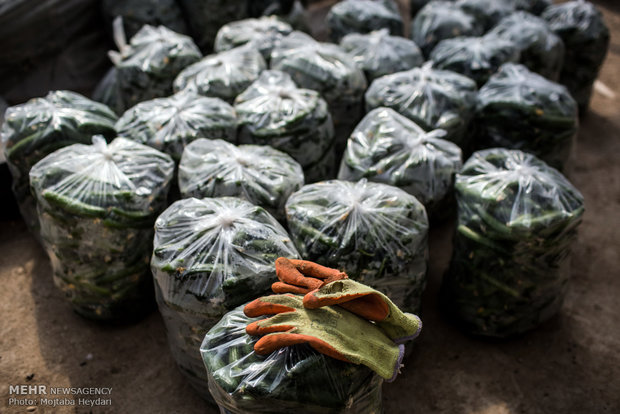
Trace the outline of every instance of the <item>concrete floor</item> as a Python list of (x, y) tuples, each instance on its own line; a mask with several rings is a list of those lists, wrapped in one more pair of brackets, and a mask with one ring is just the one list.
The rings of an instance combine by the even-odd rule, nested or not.
[[(429, 286), (425, 293), (423, 310), (424, 330), (413, 353), (406, 361), (404, 372), (394, 383), (384, 385), (384, 407), (387, 414), (432, 413), (508, 414), (525, 413), (620, 413), (620, 243), (620, 8), (615, 0), (598, 2), (613, 33), (610, 52), (599, 79), (606, 87), (598, 88), (593, 98), (591, 112), (584, 117), (568, 176), (585, 195), (587, 208), (572, 258), (572, 278), (567, 298), (560, 314), (540, 328), (518, 339), (505, 342), (485, 342), (465, 336), (442, 318), (437, 310), (436, 298), (442, 274), (448, 264), (452, 229), (450, 225), (433, 230), (430, 237), (431, 260)], [(168, 350), (162, 320), (157, 312), (136, 325), (123, 327), (99, 326), (75, 315), (52, 283), (48, 260), (21, 222), (1, 222), (0, 227), (0, 353), (0, 412), (26, 412), (25, 408), (7, 407), (9, 384), (45, 384), (56, 387), (112, 387), (112, 406), (101, 409), (77, 408), (35, 409), (36, 413), (217, 413), (216, 409), (203, 402), (192, 390), (177, 370)]]

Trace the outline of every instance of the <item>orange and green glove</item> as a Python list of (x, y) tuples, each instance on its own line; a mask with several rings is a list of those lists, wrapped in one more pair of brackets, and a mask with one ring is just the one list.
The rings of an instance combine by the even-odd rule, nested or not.
[(304, 307), (312, 310), (326, 306), (338, 305), (363, 318), (374, 322), (395, 342), (401, 344), (417, 337), (422, 327), (422, 323), (419, 317), (413, 314), (403, 312), (384, 294), (361, 283), (349, 279), (345, 273), (310, 262), (299, 260), (292, 260), (280, 257), (276, 261), (276, 273), (280, 281), (273, 284), (272, 289), (277, 293), (292, 293), (305, 294), (303, 301)]
[(367, 366), (389, 382), (393, 381), (399, 372), (404, 352), (404, 346), (396, 344), (376, 325), (340, 307), (323, 307), (316, 309), (305, 309), (302, 297), (288, 294), (280, 294), (259, 298), (247, 304), (243, 312), (249, 317), (256, 317), (268, 315), (275, 315), (265, 319), (249, 323), (245, 330), (248, 334), (254, 336), (262, 336), (254, 345), (255, 352), (260, 355), (267, 355), (278, 349), (296, 344), (307, 343), (319, 352), (339, 360)]

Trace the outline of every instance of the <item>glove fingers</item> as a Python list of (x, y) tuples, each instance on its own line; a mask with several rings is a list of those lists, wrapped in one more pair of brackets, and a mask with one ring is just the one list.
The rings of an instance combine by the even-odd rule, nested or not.
[[(261, 322), (265, 322), (265, 319), (260, 321), (256, 321), (251, 323), (246, 326), (246, 334), (253, 336), (259, 336), (266, 335), (271, 333), (280, 332), (285, 332), (289, 331), (294, 328), (294, 326), (286, 325), (277, 325), (261, 326)], [(268, 318), (266, 321), (269, 321)]]
[(272, 291), (279, 294), (281, 293), (285, 293), (304, 294), (308, 293), (309, 289), (307, 288), (296, 286), (289, 284), (280, 282), (276, 282), (272, 284)]
[(266, 315), (273, 315), (288, 312), (292, 312), (296, 309), (282, 304), (269, 302), (268, 299), (271, 298), (278, 299), (280, 298), (276, 295), (256, 299), (253, 301), (245, 305), (244, 310), (244, 314), (249, 317), (256, 317)]
[(303, 274), (307, 276), (324, 280), (324, 283), (329, 283), (336, 280), (347, 279), (348, 277), (345, 272), (340, 271), (340, 270), (323, 266), (316, 263), (304, 260), (294, 259), (290, 259), (290, 262)]
[[(382, 297), (378, 294), (370, 292), (358, 293), (342, 293), (337, 292), (324, 294), (321, 290), (315, 290), (305, 295), (303, 299), (303, 306), (309, 309), (314, 309), (325, 306), (339, 305), (353, 313), (357, 314), (365, 319), (376, 321), (382, 321), (390, 314), (389, 306)], [(332, 283), (329, 286), (330, 288), (337, 283)]]
[(288, 258), (280, 257), (275, 261), (276, 275), (281, 282), (306, 289), (303, 293), (306, 293), (321, 286), (323, 282), (317, 279), (305, 277)]

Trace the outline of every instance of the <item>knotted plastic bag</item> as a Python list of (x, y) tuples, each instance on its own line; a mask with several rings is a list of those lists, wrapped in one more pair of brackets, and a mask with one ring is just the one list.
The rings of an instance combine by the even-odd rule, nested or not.
[(352, 33), (347, 35), (341, 40), (340, 44), (343, 49), (354, 57), (355, 62), (365, 73), (368, 82), (385, 75), (410, 69), (423, 65), (424, 59), (420, 50), (414, 42), (408, 39), (398, 36), (390, 36), (387, 28), (367, 34)]
[(245, 331), (246, 325), (258, 319), (245, 317), (242, 306), (226, 314), (205, 336), (200, 349), (208, 376), (209, 390), (222, 412), (231, 414), (278, 413), (289, 413), (297, 411), (310, 414), (334, 413), (343, 414), (382, 413), (381, 390), (382, 380), (368, 368), (340, 361), (317, 352), (307, 345), (296, 345), (280, 349), (265, 357), (256, 354), (252, 347), (259, 338), (247, 335)]
[(152, 148), (124, 138), (117, 138), (108, 145), (101, 136), (94, 136), (92, 145), (76, 144), (57, 150), (34, 165), (29, 175), (32, 191), (36, 197), (43, 245), (51, 260), (55, 284), (66, 294), (76, 312), (88, 318), (100, 320), (126, 320), (136, 318), (151, 310), (153, 296), (148, 264), (152, 249), (153, 225), (158, 214), (165, 208), (168, 189), (175, 165), (170, 157)]
[(151, 266), (155, 283), (156, 299), (166, 327), (169, 344), (173, 355), (181, 371), (200, 394), (208, 398), (207, 377), (199, 352), (201, 342), (206, 332), (228, 311), (239, 305), (269, 292), (271, 284), (277, 280), (274, 263), (277, 257), (299, 258), (298, 253), (285, 229), (264, 209), (239, 198), (223, 197), (202, 199), (190, 198), (176, 201), (163, 212), (155, 223), (154, 247)]
[(569, 157), (573, 141), (578, 129), (577, 105), (565, 87), (528, 70), (524, 65), (506, 64), (479, 90), (476, 110), (477, 148), (502, 147), (521, 150), (535, 154), (552, 166), (561, 169)]
[(515, 42), (489, 34), (481, 37), (460, 37), (444, 40), (438, 43), (431, 53), (429, 59), (433, 61), (435, 68), (453, 71), (464, 75), (474, 80), (479, 87), (486, 83), (491, 75), (495, 73), (501, 65), (507, 62), (518, 62), (520, 54)]
[(127, 137), (167, 153), (177, 162), (181, 159), (184, 149), (188, 144), (198, 138), (219, 139), (235, 142), (237, 133), (237, 117), (233, 107), (220, 99), (201, 96), (192, 91), (181, 91), (169, 97), (150, 100), (138, 104), (124, 113), (116, 124), (116, 129), (119, 135)]
[[(175, 78), (183, 69), (201, 58), (201, 53), (190, 37), (175, 32), (163, 26), (156, 27), (145, 25), (131, 38), (129, 44), (126, 43), (124, 32), (122, 28), (122, 20), (118, 19), (114, 23), (114, 29), (115, 41), (120, 52), (109, 52), (110, 57), (116, 68), (116, 79), (118, 92), (122, 98), (123, 111), (143, 101), (172, 94), (172, 84)], [(111, 81), (110, 87), (115, 87)]]
[(344, 147), (347, 137), (362, 116), (363, 106), (363, 96), (367, 83), (362, 70), (357, 67), (353, 58), (337, 45), (317, 42), (309, 36), (299, 32), (294, 32), (279, 43), (272, 53), (271, 68), (285, 72), (290, 74), (293, 80), (299, 87), (317, 90), (328, 103), (336, 131), (337, 147)]
[(492, 28), (503, 18), (512, 14), (515, 10), (515, 5), (513, 0), (459, 0), (456, 4), (465, 12), (475, 18), (478, 23), (482, 27), (485, 32)]
[(287, 222), (293, 239), (303, 258), (330, 267), (345, 271), (350, 277), (385, 293), (401, 308), (414, 313), (419, 310), (421, 294), (426, 284), (426, 274), (428, 253), (427, 242), (428, 220), (424, 206), (413, 196), (398, 188), (384, 184), (368, 182), (364, 179), (358, 182), (332, 180), (304, 186), (290, 197), (286, 204)]
[(31, 231), (38, 237), (38, 221), (35, 201), (30, 192), (28, 173), (33, 166), (44, 157), (58, 149), (76, 143), (90, 143), (94, 134), (100, 134), (109, 139), (116, 135), (114, 125), (117, 119), (116, 115), (106, 106), (88, 99), (81, 95), (70, 91), (53, 91), (41, 98), (34, 98), (23, 104), (7, 108), (1, 134), (5, 157), (13, 178), (13, 191), (25, 221)]
[(455, 234), (452, 261), (443, 281), (442, 292), (443, 306), (464, 329), (473, 334), (489, 336), (504, 337), (522, 333), (533, 328), (556, 313), (560, 308), (569, 278), (569, 252), (584, 210), (583, 197), (560, 173), (532, 155), (517, 150), (491, 149), (474, 153), (457, 176), (455, 187), (458, 205), (458, 226)]
[(240, 126), (239, 143), (246, 144), (269, 145), (290, 155), (303, 167), (307, 182), (312, 182), (333, 177), (335, 162), (334, 158), (328, 155), (334, 153), (334, 126), (326, 103), (319, 93), (313, 90), (297, 88), (290, 75), (280, 71), (271, 70), (263, 72), (259, 79), (240, 95), (236, 98), (235, 107), (238, 114)]
[(262, 71), (266, 69), (266, 63), (260, 52), (251, 43), (233, 49), (210, 55), (183, 70), (174, 81), (174, 91), (185, 89), (196, 92), (204, 96), (220, 98), (230, 103), (253, 82), (257, 79)]
[(291, 25), (274, 16), (265, 16), (258, 18), (253, 18), (241, 20), (229, 23), (221, 27), (216, 36), (214, 48), (216, 52), (226, 51), (251, 42), (260, 52), (265, 60), (269, 61), (273, 49), (278, 42), (284, 37), (293, 31)]
[(442, 139), (446, 131), (438, 130), (427, 133), (415, 123), (389, 108), (377, 108), (368, 113), (356, 128), (348, 141), (346, 150), (340, 166), (338, 179), (342, 180), (357, 181), (363, 178), (373, 181), (393, 185), (415, 196), (426, 208), (430, 215), (445, 205), (441, 202), (451, 193), (456, 172), (462, 167), (461, 150), (457, 145)]
[(330, 10), (326, 18), (330, 39), (334, 42), (338, 42), (346, 35), (352, 33), (367, 33), (385, 28), (391, 34), (397, 36), (403, 36), (403, 22), (396, 2), (392, 0), (344, 0), (334, 5)]
[(179, 187), (183, 198), (196, 197), (196, 198), (232, 196), (242, 198), (269, 211), (276, 218), (282, 221), (285, 217), (284, 205), (290, 194), (299, 189), (304, 183), (304, 176), (301, 166), (290, 156), (269, 146), (249, 145), (236, 146), (221, 140), (198, 139), (186, 147), (179, 165)]
[(442, 40), (462, 36), (480, 36), (483, 32), (483, 26), (471, 15), (462, 10), (457, 4), (445, 1), (431, 1), (418, 12), (411, 24), (411, 32), (410, 37), (420, 48), (425, 56), (429, 56), (434, 47)]
[(555, 5), (548, 7), (541, 16), (548, 24), (552, 31), (562, 38), (566, 48), (564, 63), (560, 77), (560, 82), (567, 87), (579, 105), (581, 112), (585, 112), (588, 108), (594, 82), (606, 57), (610, 42), (610, 35), (609, 30), (604, 21), (601, 12), (590, 2), (579, 0)]
[(558, 81), (564, 60), (564, 42), (552, 32), (545, 21), (540, 18), (526, 12), (516, 12), (501, 20), (497, 26), (492, 29), (491, 34), (514, 42), (520, 51), (520, 57), (519, 62), (526, 66), (530, 70), (554, 81)]
[(374, 81), (366, 93), (366, 111), (379, 107), (390, 107), (410, 119), (427, 131), (438, 129), (444, 129), (448, 134), (443, 138), (458, 144), (464, 151), (468, 148), (470, 139), (468, 130), (470, 122), (474, 115), (476, 95), (476, 83), (467, 77), (451, 71), (434, 69), (430, 62), (421, 67), (385, 76)]

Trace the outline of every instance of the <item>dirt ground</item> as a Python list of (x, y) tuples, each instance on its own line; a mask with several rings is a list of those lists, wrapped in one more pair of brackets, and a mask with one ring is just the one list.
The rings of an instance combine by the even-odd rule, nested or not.
[[(440, 316), (436, 301), (440, 281), (450, 256), (451, 224), (432, 230), (430, 241), (431, 261), (428, 287), (425, 293), (423, 310), (424, 330), (413, 353), (406, 361), (406, 368), (395, 383), (384, 385), (384, 405), (386, 414), (435, 413), (504, 414), (531, 413), (620, 413), (620, 259), (620, 7), (615, 0), (598, 2), (613, 33), (610, 52), (599, 79), (604, 85), (595, 92), (590, 113), (584, 117), (568, 177), (585, 195), (587, 209), (572, 258), (572, 278), (567, 298), (560, 314), (540, 328), (520, 338), (505, 342), (485, 342), (465, 336)], [(208, 405), (196, 395), (178, 371), (168, 349), (161, 317), (155, 312), (138, 324), (122, 327), (100, 326), (74, 314), (52, 282), (50, 266), (44, 253), (20, 222), (0, 222), (0, 345), (0, 412), (117, 413), (216, 413), (217, 409)], [(46, 385), (50, 387), (111, 387), (111, 406), (93, 409), (86, 407), (44, 408), (8, 407), (9, 384)]]

